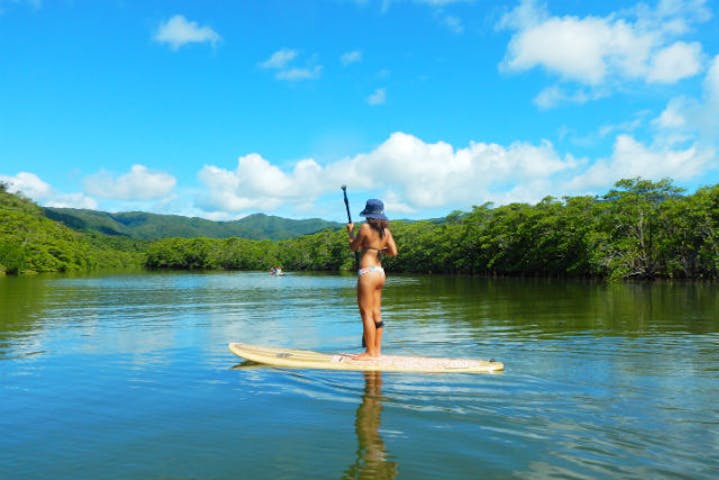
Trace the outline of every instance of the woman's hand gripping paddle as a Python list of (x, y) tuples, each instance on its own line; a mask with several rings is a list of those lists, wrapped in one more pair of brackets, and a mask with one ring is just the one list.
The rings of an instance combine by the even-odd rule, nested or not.
[[(341, 188), (343, 192), (344, 200), (345, 205), (348, 219), (348, 223), (352, 223), (349, 205), (348, 199), (346, 191), (346, 185), (342, 185)], [(355, 270), (358, 270), (359, 266), (359, 252), (355, 250)], [(362, 341), (362, 347), (366, 349), (366, 344), (365, 339), (363, 334)]]

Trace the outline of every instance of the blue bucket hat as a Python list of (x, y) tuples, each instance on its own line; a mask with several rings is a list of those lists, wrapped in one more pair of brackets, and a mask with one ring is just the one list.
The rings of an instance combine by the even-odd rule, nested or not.
[(364, 210), (359, 215), (368, 218), (373, 218), (385, 220), (388, 220), (384, 213), (384, 205), (382, 201), (378, 199), (369, 199), (366, 203)]

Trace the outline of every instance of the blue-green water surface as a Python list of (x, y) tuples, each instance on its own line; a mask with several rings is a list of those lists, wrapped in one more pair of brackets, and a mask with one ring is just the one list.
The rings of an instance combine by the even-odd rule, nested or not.
[(227, 343), (234, 341), (326, 351), (359, 351), (361, 332), (352, 276), (293, 274), (277, 278), (264, 273), (106, 275), (79, 277), (0, 277), (0, 479), (309, 479), (674, 478), (711, 479), (719, 472), (719, 294), (716, 284), (608, 284), (583, 282), (428, 276), (390, 276), (384, 295), (385, 353), (501, 359), (507, 371), (496, 375), (365, 373), (278, 369), (248, 364), (228, 352)]

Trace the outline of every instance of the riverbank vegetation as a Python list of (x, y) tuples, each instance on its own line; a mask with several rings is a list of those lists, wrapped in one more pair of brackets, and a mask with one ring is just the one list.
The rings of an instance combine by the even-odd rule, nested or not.
[(41, 208), (21, 195), (8, 193), (6, 186), (0, 182), (0, 274), (26, 274), (50, 272), (79, 272), (103, 269), (117, 269), (140, 268), (145, 258), (143, 252), (147, 247), (141, 242), (96, 234), (82, 234), (45, 217)]
[(620, 180), (611, 191), (600, 197), (568, 197), (561, 200), (548, 197), (535, 205), (513, 204), (493, 208), (489, 205), (474, 207), (471, 213), (450, 215), (445, 223), (434, 226), (423, 222), (400, 226), (397, 237), (403, 248), (401, 256), (391, 260), (393, 267), (403, 271), (412, 271), (504, 275), (565, 276), (650, 279), (663, 278), (706, 279), (719, 277), (719, 185), (703, 188), (691, 195), (685, 195), (668, 180), (654, 182), (638, 179)]
[[(719, 185), (702, 188), (691, 194), (686, 194), (669, 180), (624, 179), (605, 195), (556, 198), (548, 197), (534, 205), (516, 203), (497, 207), (487, 204), (474, 207), (471, 212), (455, 212), (442, 219), (411, 222), (394, 220), (390, 225), (400, 249), (399, 257), (384, 259), (385, 266), (392, 272), (544, 276), (571, 276), (616, 279), (655, 279), (659, 278), (714, 279), (719, 278)], [(347, 237), (344, 228), (331, 228), (316, 233), (283, 240), (256, 240), (241, 238), (168, 238), (139, 242), (124, 237), (79, 233), (43, 217), (36, 205), (2, 190), (0, 208), (0, 262), (10, 274), (24, 270), (57, 271), (140, 264), (149, 269), (246, 270), (268, 270), (274, 265), (281, 265), (287, 271), (351, 271), (354, 267), (354, 257), (347, 247)]]

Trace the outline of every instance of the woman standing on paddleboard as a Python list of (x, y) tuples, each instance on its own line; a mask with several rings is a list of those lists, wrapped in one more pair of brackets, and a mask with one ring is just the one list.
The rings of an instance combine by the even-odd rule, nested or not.
[(354, 233), (354, 224), (350, 222), (347, 226), (349, 235), (350, 249), (355, 252), (359, 249), (362, 253), (359, 265), (357, 287), (357, 296), (359, 308), (362, 319), (366, 351), (355, 358), (358, 359), (374, 358), (381, 355), (381, 343), (383, 328), (381, 313), (381, 296), (385, 281), (385, 273), (381, 264), (381, 253), (396, 257), (398, 250), (388, 226), (389, 222), (384, 213), (384, 205), (381, 200), (369, 199), (360, 215), (368, 220), (362, 224), (356, 237)]

